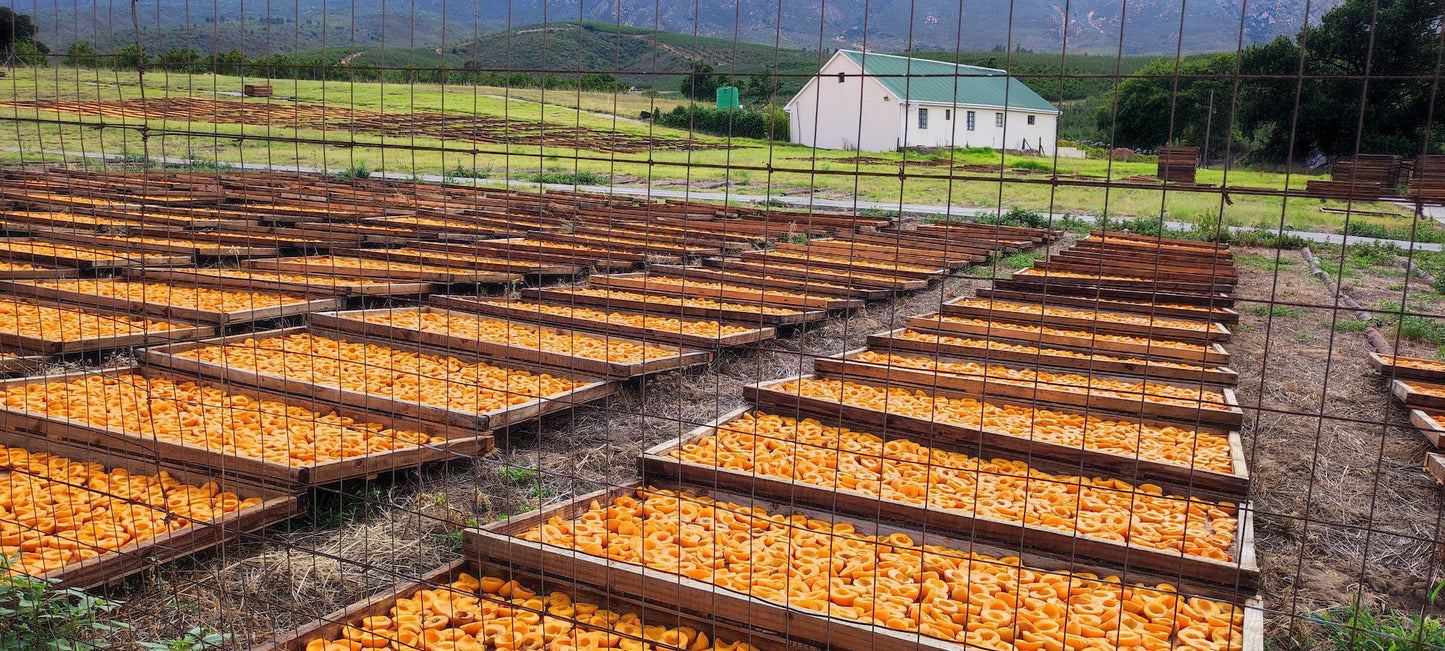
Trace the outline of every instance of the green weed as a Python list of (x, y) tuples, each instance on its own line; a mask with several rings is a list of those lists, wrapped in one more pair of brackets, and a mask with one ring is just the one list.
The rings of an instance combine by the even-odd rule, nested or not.
[(1273, 255), (1262, 255), (1245, 253), (1235, 255), (1236, 262), (1246, 266), (1267, 271), (1277, 271), (1282, 268), (1289, 268), (1298, 265), (1300, 261), (1291, 257), (1281, 257), (1277, 258)]
[[(1315, 617), (1326, 630), (1325, 647), (1341, 651), (1401, 651), (1445, 648), (1445, 626), (1438, 618), (1399, 611), (1376, 611), (1367, 605), (1356, 605), (1328, 610)], [(1439, 592), (1438, 586), (1432, 595)]]
[(361, 180), (370, 178), (372, 171), (365, 164), (356, 164), (331, 175), (335, 179), (342, 181)]
[(118, 608), (120, 604), (71, 588), (57, 588), (49, 582), (21, 573), (13, 573), (8, 569), (15, 559), (0, 555), (0, 651), (85, 651), (110, 648), (110, 644), (98, 638), (106, 633), (132, 629), (128, 624), (102, 621), (102, 617)]
[(358, 490), (347, 490), (319, 492), (311, 504), (307, 517), (318, 528), (330, 528), (358, 523), (374, 515), (379, 511), (380, 489), (375, 487)]
[(1294, 306), (1276, 305), (1258, 305), (1244, 307), (1242, 311), (1259, 316), (1293, 318), (1298, 317), (1302, 315), (1302, 309)]
[(607, 183), (607, 179), (604, 175), (589, 171), (565, 172), (551, 171), (553, 172), (538, 172), (525, 176), (524, 180), (535, 183), (567, 185), (602, 185)]
[(1035, 262), (1043, 258), (1045, 254), (1039, 253), (1017, 253), (1008, 256), (1003, 260), (1004, 264), (1012, 271), (1016, 271), (1033, 267)]
[(1333, 330), (1340, 332), (1361, 332), (1371, 325), (1367, 322), (1350, 319), (1345, 320), (1339, 320), (1334, 323)]
[(505, 478), (512, 483), (516, 485), (524, 485), (532, 483), (536, 481), (539, 475), (538, 471), (530, 468), (512, 467), (508, 466), (499, 469), (498, 472)]
[(218, 649), (223, 647), (230, 641), (232, 636), (228, 633), (214, 632), (209, 632), (199, 626), (189, 629), (181, 638), (159, 642), (139, 642), (139, 647), (147, 651), (199, 651), (207, 649)]

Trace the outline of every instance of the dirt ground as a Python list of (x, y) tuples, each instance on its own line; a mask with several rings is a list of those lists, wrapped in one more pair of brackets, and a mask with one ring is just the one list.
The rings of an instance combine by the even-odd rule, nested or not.
[[(459, 461), (373, 482), (350, 485), (318, 495), (307, 516), (226, 547), (224, 553), (203, 553), (134, 579), (109, 593), (125, 602), (116, 615), (138, 629), (120, 637), (147, 640), (178, 636), (197, 625), (232, 632), (236, 648), (259, 641), (455, 559), (459, 528), (546, 506), (601, 486), (634, 480), (638, 452), (742, 405), (741, 388), (748, 383), (809, 373), (812, 358), (862, 346), (869, 334), (901, 327), (904, 317), (935, 311), (939, 302), (987, 285), (987, 273), (973, 272), (911, 297), (781, 338), (755, 350), (725, 353), (706, 369), (660, 375), (629, 386), (605, 405), (581, 408), (498, 436), (498, 451), (488, 459)], [(1333, 330), (1330, 310), (1318, 307), (1250, 311), (1260, 300), (1319, 306), (1329, 302), (1324, 286), (1309, 277), (1297, 251), (1241, 250), (1241, 322), (1229, 347), (1241, 377), (1239, 397), (1247, 412), (1243, 436), (1254, 481), (1255, 534), (1273, 648), (1308, 646), (1316, 633), (1307, 622), (1311, 614), (1358, 599), (1419, 611), (1440, 575), (1441, 490), (1421, 468), (1425, 444), (1364, 361), (1368, 347), (1360, 333)]]

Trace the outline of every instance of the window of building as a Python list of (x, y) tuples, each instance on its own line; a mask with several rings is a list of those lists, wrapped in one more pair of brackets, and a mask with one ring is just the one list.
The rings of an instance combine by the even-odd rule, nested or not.
[(1000, 128), (1004, 126), (1004, 113), (995, 113), (995, 126)]
[(837, 72), (837, 79), (838, 83), (845, 83), (846, 79), (846, 72)]
[(966, 130), (971, 131), (975, 130), (975, 125), (976, 115), (974, 111), (966, 111)]
[(928, 109), (924, 108), (920, 108), (918, 111), (918, 129), (928, 129)]
[(945, 112), (945, 120), (947, 121), (951, 121), (952, 117), (951, 113), (952, 113), (951, 109), (946, 109)]
[(1027, 124), (1030, 125), (1035, 125), (1036, 116), (1032, 115), (1028, 115), (1030, 116), (1027, 116)]

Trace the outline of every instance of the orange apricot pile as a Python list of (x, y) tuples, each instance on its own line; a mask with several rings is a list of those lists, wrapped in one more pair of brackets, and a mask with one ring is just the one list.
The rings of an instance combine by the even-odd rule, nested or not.
[(135, 317), (124, 314), (98, 312), (78, 307), (44, 305), (24, 300), (13, 299), (0, 302), (0, 334), (28, 337), (47, 341), (64, 342), (75, 342), (93, 339), (138, 335), (154, 332), (163, 332), (192, 326), (172, 322)]
[(680, 319), (648, 314), (610, 311), (579, 306), (559, 305), (521, 301), (508, 301), (505, 306), (515, 309), (568, 317), (573, 319), (628, 326), (666, 332), (672, 332), (702, 337), (717, 338), (724, 336), (752, 332), (752, 328), (721, 323), (717, 321), (687, 318)]
[(595, 243), (606, 248), (603, 250), (625, 250), (639, 248), (668, 251), (685, 254), (697, 248), (661, 242), (657, 242), (641, 239), (627, 238), (615, 236), (569, 233), (567, 237)]
[(84, 424), (147, 440), (157, 440), (296, 467), (444, 442), (441, 438), (418, 432), (391, 430), (380, 424), (357, 421), (334, 413), (321, 413), (296, 405), (231, 392), (213, 386), (126, 373), (114, 375), (91, 374), (68, 380), (41, 381), (11, 385), (0, 390), (5, 411)]
[(476, 263), (483, 263), (499, 265), (524, 265), (531, 264), (525, 261), (511, 260), (483, 255), (470, 254), (452, 251), (445, 252), (427, 251), (407, 248), (387, 249), (387, 253), (401, 254), (411, 256), (421, 256), (425, 259), (431, 259), (448, 266), (466, 267)]
[(262, 282), (280, 282), (321, 286), (322, 287), (364, 287), (391, 284), (387, 281), (358, 276), (352, 277), (347, 276), (315, 275), (242, 269), (198, 268), (185, 271), (199, 275), (221, 278), (246, 280)]
[(1441, 362), (1432, 360), (1417, 358), (1383, 355), (1379, 355), (1386, 363), (1391, 365), (1424, 370), (1439, 371), (1445, 371), (1445, 362)]
[(13, 262), (0, 260), (0, 271), (27, 271), (39, 269), (40, 267), (25, 263)]
[(676, 349), (619, 338), (564, 331), (553, 328), (523, 324), (500, 319), (456, 313), (426, 312), (415, 310), (379, 310), (356, 314), (349, 314), (344, 317), (394, 327), (526, 349), (618, 363), (634, 363), (677, 356)]
[(45, 256), (69, 259), (86, 262), (96, 262), (126, 260), (143, 260), (148, 254), (81, 245), (77, 245), (33, 239), (12, 239), (0, 239), (0, 255), (7, 253), (18, 255)]
[(645, 623), (637, 614), (617, 612), (594, 603), (576, 600), (562, 591), (543, 595), (515, 582), (492, 576), (475, 577), (462, 572), (449, 585), (424, 589), (397, 599), (385, 615), (367, 616), (346, 625), (335, 639), (318, 638), (308, 641), (304, 651), (363, 651), (376, 648), (464, 651), (521, 651), (525, 650), (574, 651), (614, 649), (621, 651), (649, 651), (660, 648), (682, 651), (752, 651), (748, 644), (710, 640), (706, 633), (688, 626), (670, 627)]
[(1445, 386), (1421, 383), (1416, 381), (1408, 380), (1399, 380), (1413, 391), (1422, 394), (1437, 397), (1445, 397)]
[(563, 378), (454, 358), (403, 350), (375, 344), (346, 341), (305, 333), (299, 333), (280, 337), (246, 340), (182, 351), (177, 356), (284, 379), (297, 380), (373, 395), (396, 401), (416, 403), (474, 413), (484, 413), (577, 389), (582, 383)]
[(799, 260), (804, 263), (813, 262), (827, 262), (845, 264), (853, 266), (893, 271), (905, 271), (923, 273), (933, 272), (937, 270), (927, 267), (900, 263), (895, 263), (855, 258), (843, 257), (800, 252), (771, 251), (768, 256)]
[(307, 296), (298, 294), (218, 288), (149, 281), (133, 281), (114, 278), (96, 279), (65, 279), (30, 281), (34, 285), (81, 295), (97, 296), (153, 305), (163, 305), (225, 313), (302, 304), (310, 300)]
[(97, 463), (75, 461), (47, 453), (31, 453), (23, 448), (0, 446), (0, 556), (20, 556), (10, 567), (11, 571), (39, 576), (69, 564), (87, 559), (200, 522), (208, 522), (223, 515), (260, 504), (262, 500), (220, 491), (214, 481), (198, 486), (184, 484), (163, 471), (158, 475), (133, 474), (122, 468), (108, 469)]
[(1149, 401), (1162, 404), (1228, 411), (1229, 407), (1222, 393), (1201, 388), (1191, 388), (1155, 382), (1136, 382), (1106, 379), (1083, 374), (1051, 372), (961, 361), (955, 362), (940, 361), (932, 357), (882, 353), (870, 350), (861, 353), (855, 357), (858, 361), (884, 366), (916, 369), (970, 377), (988, 382), (1024, 387), (1042, 386), (1046, 389), (1097, 396)]
[(677, 297), (599, 288), (570, 287), (564, 290), (575, 294), (633, 301), (641, 301), (651, 304), (659, 304), (692, 307), (704, 309), (722, 309), (771, 315), (796, 314), (799, 310), (762, 305), (728, 302), (696, 297)]
[(1143, 284), (1150, 284), (1154, 282), (1152, 279), (1144, 277), (1101, 274), (1091, 274), (1054, 270), (1042, 270), (1035, 268), (1030, 268), (1014, 272), (1014, 276), (1048, 277), (1130, 281), (1137, 282)]
[(806, 273), (808, 277), (807, 282), (812, 283), (814, 278), (831, 278), (845, 283), (855, 279), (894, 283), (898, 282), (898, 276), (870, 273), (854, 269), (850, 270), (843, 270), (820, 268), (803, 263), (791, 263), (768, 259), (765, 264), (767, 269), (774, 270), (786, 270), (798, 273)]
[(1172, 586), (1126, 585), (1117, 577), (1025, 567), (1017, 557), (997, 558), (938, 545), (921, 545), (902, 532), (873, 537), (856, 531), (852, 525), (776, 513), (681, 492), (649, 489), (618, 497), (606, 505), (595, 503), (573, 520), (556, 517), (520, 536), (596, 556), (676, 574), (788, 607), (987, 649), (1056, 650), (1092, 647), (1158, 649), (1242, 649), (1243, 610), (1231, 604), (1182, 595)]
[(1125, 422), (1075, 412), (1040, 408), (931, 394), (925, 391), (894, 386), (879, 386), (835, 379), (804, 378), (776, 385), (774, 389), (788, 394), (823, 400), (895, 415), (954, 425), (1002, 435), (1075, 448), (1121, 455), (1173, 465), (1227, 473), (1233, 468), (1229, 439), (1223, 435), (1174, 427)]
[(569, 242), (554, 242), (523, 238), (506, 241), (507, 246), (520, 251), (539, 250), (554, 250), (566, 252), (587, 252), (603, 254), (615, 252), (617, 249), (593, 247)]
[(1045, 357), (1057, 357), (1077, 360), (1111, 362), (1202, 371), (1208, 367), (1180, 362), (1146, 360), (1138, 358), (1079, 352), (1060, 348), (1038, 347), (1021, 344), (1012, 344), (1000, 341), (951, 336), (913, 330), (909, 329), (893, 335), (895, 338), (948, 346), (972, 348), (1003, 352), (1014, 352)]
[(1090, 341), (1104, 341), (1162, 348), (1197, 351), (1204, 351), (1207, 347), (1201, 344), (1136, 336), (1109, 334), (1023, 324), (993, 322), (986, 319), (952, 316), (928, 315), (928, 320), (987, 328), (990, 332), (1027, 334), (1036, 336), (1042, 334), (1068, 337)]
[(672, 457), (692, 463), (802, 482), (823, 488), (847, 490), (904, 503), (959, 511), (996, 520), (1040, 526), (1084, 536), (1224, 561), (1234, 561), (1231, 552), (1238, 525), (1236, 505), (1166, 496), (1158, 486), (1132, 486), (1118, 479), (1053, 474), (1032, 468), (1026, 462), (1003, 459), (984, 460), (959, 453), (926, 447), (908, 439), (894, 438), (886, 442), (874, 434), (827, 426), (813, 419), (800, 420), (758, 412), (745, 414), (669, 453)]
[(445, 274), (453, 274), (468, 271), (467, 269), (454, 266), (435, 265), (401, 260), (392, 260), (346, 256), (312, 256), (304, 258), (283, 259), (283, 262), (303, 264), (307, 269), (318, 272), (337, 271), (373, 271), (415, 273), (419, 272)]
[(1120, 323), (1187, 330), (1210, 331), (1211, 325), (1207, 322), (1170, 319), (1114, 312), (1097, 312), (1085, 309), (1074, 309), (998, 300), (976, 298), (953, 301), (953, 305), (978, 309), (1025, 314), (1033, 316), (1041, 316), (1045, 315), (1110, 323)]
[(19, 211), (15, 212), (0, 212), (0, 223), (8, 217), (15, 217), (28, 218), (35, 221), (49, 222), (53, 225), (121, 226), (139, 226), (143, 224), (134, 220), (97, 216), (78, 213), (39, 211)]

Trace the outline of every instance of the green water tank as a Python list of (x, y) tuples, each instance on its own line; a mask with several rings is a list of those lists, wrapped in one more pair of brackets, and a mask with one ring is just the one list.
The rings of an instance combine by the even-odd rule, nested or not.
[(716, 105), (718, 109), (740, 109), (740, 97), (738, 88), (734, 86), (722, 86), (717, 89), (716, 98)]

